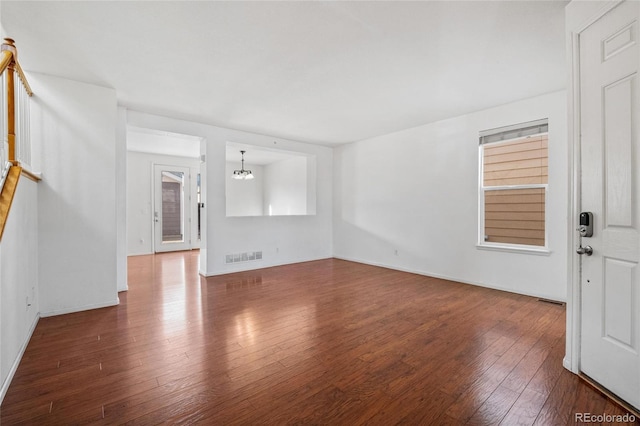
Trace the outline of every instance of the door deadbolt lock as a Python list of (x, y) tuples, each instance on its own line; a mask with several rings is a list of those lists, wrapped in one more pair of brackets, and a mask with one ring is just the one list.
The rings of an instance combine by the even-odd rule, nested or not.
[(593, 214), (590, 212), (582, 212), (579, 216), (579, 224), (578, 231), (581, 237), (592, 237), (593, 233)]

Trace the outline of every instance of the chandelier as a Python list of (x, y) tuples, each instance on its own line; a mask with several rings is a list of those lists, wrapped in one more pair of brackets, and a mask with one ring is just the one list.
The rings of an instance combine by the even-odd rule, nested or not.
[(247, 151), (241, 150), (242, 159), (241, 162), (241, 169), (239, 170), (234, 170), (233, 172), (233, 176), (231, 176), (235, 179), (248, 179), (246, 180), (254, 179), (254, 175), (253, 175), (251, 170), (245, 170), (244, 167), (244, 153)]

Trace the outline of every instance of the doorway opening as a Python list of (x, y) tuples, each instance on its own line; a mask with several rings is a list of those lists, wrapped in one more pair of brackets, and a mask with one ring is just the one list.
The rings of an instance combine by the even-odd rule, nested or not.
[(140, 255), (160, 252), (199, 249), (201, 241), (199, 221), (202, 189), (200, 184), (201, 153), (203, 138), (151, 129), (127, 126), (127, 255)]

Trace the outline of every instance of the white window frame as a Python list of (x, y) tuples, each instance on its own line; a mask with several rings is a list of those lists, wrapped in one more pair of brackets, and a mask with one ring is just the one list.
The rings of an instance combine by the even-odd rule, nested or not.
[[(479, 185), (478, 200), (478, 238), (477, 248), (484, 249), (511, 252), (517, 252), (544, 255), (550, 255), (548, 233), (548, 183), (544, 184), (509, 185), (484, 187), (484, 147), (511, 142), (515, 140), (521, 139), (525, 136), (519, 135), (513, 138), (479, 144), (479, 176), (478, 181)], [(526, 189), (540, 189), (544, 188), (545, 206), (545, 212), (544, 216), (545, 228), (545, 246), (540, 246), (520, 244), (491, 242), (485, 241), (485, 193), (488, 191), (509, 190)], [(481, 139), (484, 133), (491, 134), (491, 132), (498, 133), (503, 132), (502, 128), (491, 131), (481, 132)], [(548, 135), (548, 131), (542, 131), (528, 136)], [(508, 127), (510, 128), (526, 127), (527, 123), (517, 125)], [(545, 122), (548, 120), (538, 120), (537, 122)]]

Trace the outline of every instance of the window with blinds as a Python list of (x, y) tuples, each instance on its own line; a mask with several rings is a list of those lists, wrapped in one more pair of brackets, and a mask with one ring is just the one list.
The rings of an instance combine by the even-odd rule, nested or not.
[(481, 209), (481, 238), (480, 245), (510, 245), (533, 246), (539, 248), (546, 247), (545, 205), (548, 186), (548, 128), (547, 119), (483, 132), (480, 136), (481, 178), (481, 195), (480, 199)]

